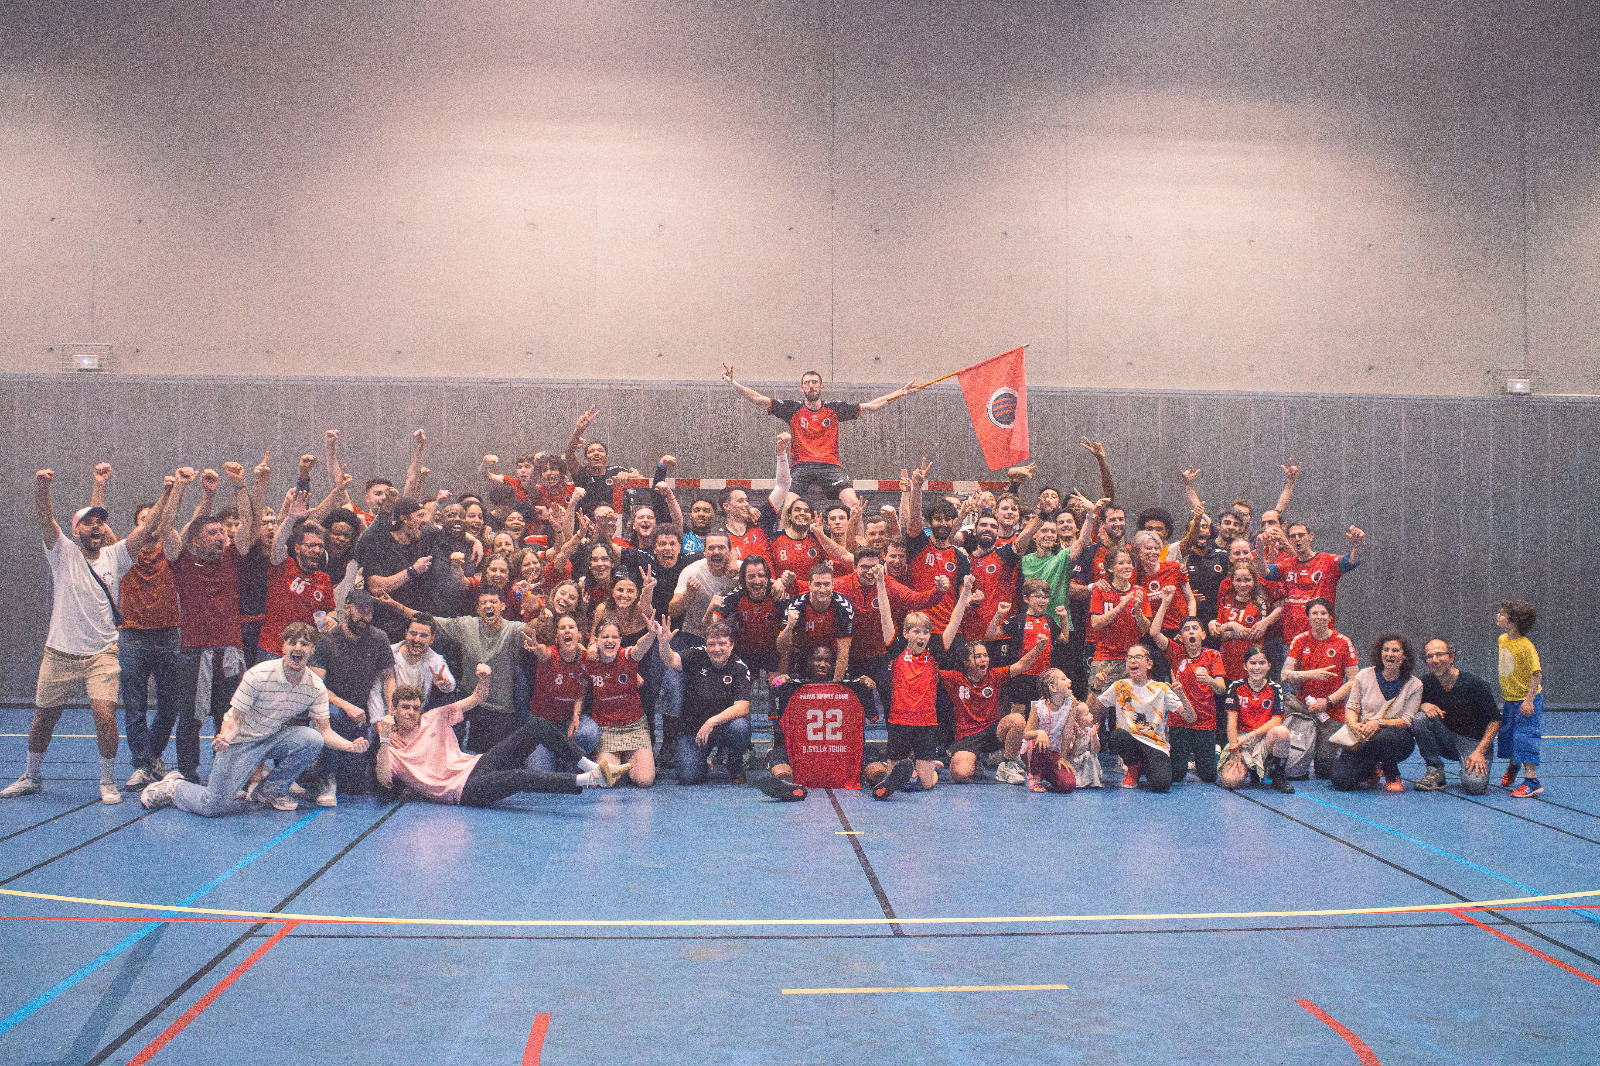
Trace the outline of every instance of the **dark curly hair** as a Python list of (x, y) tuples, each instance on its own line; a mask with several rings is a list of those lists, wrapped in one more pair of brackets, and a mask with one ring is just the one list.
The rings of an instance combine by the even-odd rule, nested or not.
[(1402, 634), (1392, 631), (1382, 631), (1374, 638), (1369, 655), (1371, 665), (1381, 672), (1382, 668), (1382, 649), (1388, 642), (1397, 642), (1401, 646), (1403, 658), (1401, 666), (1401, 677), (1411, 675), (1415, 662), (1414, 650), (1408, 639)]

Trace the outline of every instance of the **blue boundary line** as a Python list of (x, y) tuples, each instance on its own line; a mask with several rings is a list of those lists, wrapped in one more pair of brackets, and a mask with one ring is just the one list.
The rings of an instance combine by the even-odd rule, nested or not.
[[(1406, 834), (1398, 830), (1301, 791), (1300, 797), (1339, 812), (1370, 826), (1503, 882), (1537, 895), (1544, 894), (1542, 890), (1507, 877), (1436, 846)], [(1600, 922), (1600, 918), (1585, 910), (1577, 910), (1573, 912), (1593, 922)]]
[[(167, 923), (158, 919), (146, 925), (0, 1021), (0, 1036), (5, 1033), (126, 951), (139, 941)], [(273, 848), (306, 826), (323, 811), (319, 810), (306, 814), (282, 832), (181, 900), (177, 905), (185, 906), (199, 899), (260, 858)], [(163, 917), (172, 917), (177, 912), (166, 912)]]

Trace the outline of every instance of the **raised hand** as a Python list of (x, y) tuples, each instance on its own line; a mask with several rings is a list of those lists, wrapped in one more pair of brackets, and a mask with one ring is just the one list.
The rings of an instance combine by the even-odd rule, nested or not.
[(297, 521), (304, 518), (309, 512), (309, 492), (297, 490), (291, 490), (290, 498), (287, 504), (287, 512), (292, 520)]
[(112, 475), (113, 469), (110, 463), (106, 462), (100, 462), (94, 467), (93, 474), (93, 479), (97, 485), (104, 485), (108, 482)]
[(674, 472), (677, 466), (677, 461), (675, 456), (669, 454), (663, 456), (658, 463), (669, 476)]
[(576, 427), (579, 433), (585, 431), (596, 419), (600, 413), (597, 405), (591, 405), (586, 411), (580, 414), (577, 420)]
[(197, 472), (191, 467), (185, 466), (177, 469), (174, 474), (177, 484), (181, 487), (185, 487), (192, 483), (197, 477)]
[(926, 485), (933, 461), (929, 457), (924, 456), (921, 464), (913, 473), (913, 484), (919, 486)]
[(1180, 476), (1184, 484), (1188, 486), (1192, 486), (1202, 471), (1200, 467), (1193, 467), (1185, 469), (1180, 472)]
[(54, 478), (54, 474), (53, 470), (47, 469), (36, 471), (36, 485), (41, 488), (48, 488), (53, 482)]
[(1358, 527), (1351, 525), (1346, 532), (1346, 538), (1353, 548), (1358, 548), (1364, 545), (1366, 537), (1365, 532)]
[(448, 676), (448, 666), (442, 662), (433, 671), (433, 682), (436, 686), (444, 684)]
[(731, 364), (723, 363), (722, 368), (721, 379), (730, 384), (734, 382), (734, 368)]
[(223, 474), (237, 486), (242, 487), (244, 484), (244, 469), (240, 463), (229, 461), (224, 463), (223, 468)]
[(784, 455), (788, 450), (791, 439), (791, 434), (786, 431), (777, 434), (775, 439), (776, 443), (776, 454), (780, 456)]
[(1282, 466), (1286, 479), (1289, 483), (1293, 483), (1297, 478), (1302, 467), (1291, 457), (1287, 464)]
[(485, 663), (479, 663), (476, 668), (476, 675), (480, 683), (487, 681), (492, 675), (492, 669), (490, 665)]
[(271, 469), (269, 464), (270, 456), (270, 448), (264, 452), (262, 461), (254, 467), (252, 472), (255, 479), (263, 481), (270, 477)]
[(425, 445), (427, 440), (425, 430), (420, 427), (413, 432), (413, 438), (416, 445), (420, 446)]
[(481, 467), (486, 470), (495, 466), (500, 462), (499, 457), (494, 454), (485, 454), (481, 460)]
[(332, 428), (325, 431), (324, 437), (326, 446), (331, 449), (337, 445), (339, 438), (339, 429)]
[(1091, 440), (1086, 436), (1082, 436), (1079, 441), (1080, 445), (1086, 449), (1098, 459), (1104, 459), (1106, 455), (1105, 448), (1101, 442)]
[(309, 480), (310, 475), (318, 460), (316, 456), (308, 453), (302, 455), (299, 460), (299, 480)]
[(387, 715), (378, 719), (374, 724), (380, 739), (387, 741), (390, 737), (393, 724), (393, 719), (391, 715)]
[(219, 485), (220, 478), (216, 471), (206, 468), (200, 475), (200, 481), (203, 490), (209, 493), (214, 493)]
[(431, 568), (433, 561), (433, 556), (429, 555), (421, 555), (411, 566), (413, 572), (418, 576), (428, 572)]

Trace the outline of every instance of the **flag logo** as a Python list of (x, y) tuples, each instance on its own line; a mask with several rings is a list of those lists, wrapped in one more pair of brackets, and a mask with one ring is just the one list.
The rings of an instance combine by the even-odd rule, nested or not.
[(1018, 408), (1018, 395), (1015, 389), (1008, 386), (1002, 386), (994, 391), (987, 402), (986, 409), (989, 422), (1002, 429), (1010, 429), (1015, 425)]

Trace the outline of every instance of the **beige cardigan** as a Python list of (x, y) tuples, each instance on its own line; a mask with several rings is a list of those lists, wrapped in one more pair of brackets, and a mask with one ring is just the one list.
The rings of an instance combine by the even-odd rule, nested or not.
[(1369, 667), (1360, 671), (1354, 680), (1346, 706), (1347, 711), (1357, 711), (1356, 721), (1372, 721), (1380, 718), (1403, 719), (1409, 724), (1420, 708), (1422, 689), (1422, 681), (1414, 676), (1408, 677), (1387, 713), (1383, 713), (1384, 705), (1389, 702), (1383, 695), (1378, 683), (1378, 672), (1376, 667)]

